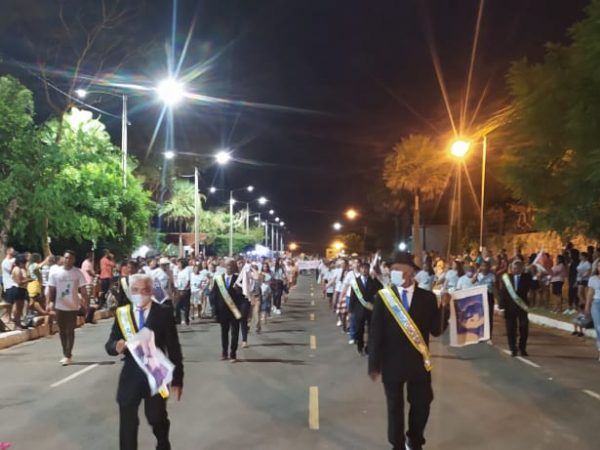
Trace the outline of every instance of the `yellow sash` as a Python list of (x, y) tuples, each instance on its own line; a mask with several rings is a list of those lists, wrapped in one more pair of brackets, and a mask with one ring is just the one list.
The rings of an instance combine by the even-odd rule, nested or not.
[(358, 282), (356, 276), (351, 282), (351, 286), (354, 293), (357, 298), (363, 307), (368, 310), (371, 311), (373, 310), (373, 305), (365, 300), (359, 287)]
[[(118, 323), (125, 341), (128, 341), (133, 338), (136, 334), (135, 327), (134, 323), (135, 323), (132, 312), (131, 305), (124, 305), (116, 309), (116, 313), (117, 323)], [(164, 387), (159, 389), (159, 393), (163, 399), (169, 396), (168, 388)]]
[(384, 288), (379, 291), (379, 295), (407, 338), (418, 352), (422, 355), (426, 371), (430, 372), (432, 368), (430, 351), (418, 327), (414, 322), (407, 311), (391, 288)]
[(235, 304), (224, 283), (224, 277), (219, 276), (215, 278), (218, 287), (222, 297), (224, 301), (234, 316), (237, 321), (242, 317), (241, 313)]

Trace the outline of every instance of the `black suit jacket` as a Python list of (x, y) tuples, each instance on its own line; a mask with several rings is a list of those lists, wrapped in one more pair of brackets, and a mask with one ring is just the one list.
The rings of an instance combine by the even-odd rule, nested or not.
[[(156, 347), (161, 349), (175, 366), (172, 381), (172, 386), (183, 386), (183, 359), (172, 307), (152, 302), (150, 311), (145, 323), (145, 327), (151, 329), (154, 333)], [(129, 350), (125, 350), (125, 362), (119, 380), (117, 399), (118, 403), (125, 403), (138, 397), (149, 395), (149, 388), (146, 376), (136, 363)], [(108, 340), (104, 346), (108, 354), (114, 356), (118, 355), (116, 348), (117, 341), (124, 338), (115, 316), (114, 323)], [(133, 323), (137, 332), (137, 324)]]
[[(422, 381), (430, 379), (430, 373), (425, 370), (423, 358), (406, 337), (404, 333), (378, 294), (375, 302), (371, 322), (368, 347), (369, 351), (369, 372), (376, 371), (380, 372), (384, 383), (403, 381)], [(430, 335), (439, 336), (447, 328), (449, 315), (449, 308), (439, 308), (436, 296), (431, 292), (415, 287), (414, 293), (409, 311), (410, 316), (418, 327), (424, 339), (428, 345)], [(394, 286), (396, 294), (400, 299), (400, 296)]]
[[(362, 294), (363, 298), (366, 302), (373, 303), (377, 294), (379, 290), (383, 287), (379, 281), (369, 276), (366, 277), (366, 287), (362, 282), (362, 275), (357, 278), (357, 284)], [(360, 312), (365, 309), (360, 302), (357, 297), (352, 287), (350, 287), (350, 312), (354, 314)]]
[[(216, 317), (219, 322), (235, 320), (235, 318), (223, 298), (216, 281), (209, 295), (209, 300), (215, 309)], [(227, 290), (238, 309), (242, 310), (242, 305), (246, 300), (240, 288), (235, 286), (238, 276), (237, 274), (233, 274), (229, 288)], [(226, 274), (224, 274), (219, 276), (225, 281)]]
[[(520, 277), (517, 293), (524, 302), (529, 305), (528, 294), (532, 287), (533, 280), (530, 274), (523, 272)], [(500, 281), (501, 286), (500, 293), (500, 303), (499, 305), (501, 309), (508, 309), (521, 311), (521, 309), (512, 299), (506, 288), (503, 280)], [(509, 273), (510, 280), (513, 287), (515, 286), (514, 275)]]

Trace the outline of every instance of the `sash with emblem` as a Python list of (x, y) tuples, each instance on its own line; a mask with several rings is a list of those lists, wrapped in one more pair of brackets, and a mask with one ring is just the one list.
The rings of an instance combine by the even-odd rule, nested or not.
[[(123, 305), (125, 306), (118, 307), (115, 312), (117, 321), (125, 341), (131, 341), (137, 333), (131, 305)], [(162, 398), (166, 398), (170, 395), (167, 386), (160, 386), (158, 391)], [(134, 359), (143, 372), (146, 373), (146, 369), (138, 359), (134, 357)]]
[(368, 310), (371, 311), (373, 310), (373, 306), (372, 303), (366, 301), (358, 284), (358, 279), (359, 278), (355, 277), (354, 278), (351, 282), (351, 287), (355, 295), (363, 307)]
[(422, 355), (426, 371), (430, 372), (432, 368), (430, 351), (418, 327), (414, 322), (394, 292), (391, 288), (384, 288), (379, 291), (379, 295), (390, 312), (407, 338), (417, 351)]
[(502, 280), (511, 298), (519, 308), (526, 312), (529, 312), (529, 308), (523, 299), (521, 299), (515, 290), (511, 282), (510, 277), (506, 272), (502, 277)]
[(215, 278), (215, 282), (216, 282), (222, 297), (227, 306), (237, 321), (242, 317), (241, 313), (235, 304), (225, 285), (224, 278), (220, 276)]

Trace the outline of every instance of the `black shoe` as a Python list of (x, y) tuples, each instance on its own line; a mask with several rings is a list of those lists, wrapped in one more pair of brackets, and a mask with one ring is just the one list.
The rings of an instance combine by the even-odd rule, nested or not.
[(529, 355), (526, 350), (520, 350), (521, 356), (526, 357), (530, 356)]
[(578, 336), (579, 334), (579, 332), (575, 331), (574, 331), (570, 334), (573, 336)]
[(584, 337), (585, 335), (584, 333), (580, 332), (578, 332), (577, 335), (579, 337)]
[(511, 352), (511, 356), (513, 357), (517, 357), (518, 355), (518, 354), (517, 350), (512, 350)]
[(357, 350), (359, 354), (359, 355), (363, 356), (364, 352), (363, 354), (363, 349), (357, 348)]

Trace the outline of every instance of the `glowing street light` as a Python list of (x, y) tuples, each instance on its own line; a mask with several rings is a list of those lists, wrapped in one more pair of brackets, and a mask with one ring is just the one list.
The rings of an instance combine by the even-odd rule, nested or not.
[(270, 215), (274, 215), (275, 212), (272, 208), (270, 211), (269, 209), (269, 213)]
[(268, 201), (265, 197), (261, 197), (258, 199), (258, 203), (261, 205), (265, 205)]
[(469, 141), (461, 140), (457, 140), (453, 142), (451, 146), (450, 151), (452, 155), (458, 158), (462, 158), (466, 155), (470, 148), (471, 144)]
[(164, 155), (165, 159), (170, 160), (174, 158), (175, 156), (175, 152), (172, 150), (168, 150), (164, 152)]
[(296, 251), (298, 248), (298, 244), (294, 242), (293, 242), (289, 244), (289, 247), (290, 251)]
[(400, 251), (405, 252), (407, 248), (407, 244), (405, 242), (401, 242), (398, 247)]
[(332, 246), (335, 250), (340, 251), (345, 247), (343, 242), (339, 241), (335, 241)]
[(342, 226), (341, 223), (337, 222), (333, 224), (333, 229), (337, 231), (341, 230)]
[(159, 83), (156, 89), (156, 91), (160, 99), (168, 106), (172, 106), (176, 104), (182, 100), (185, 94), (184, 87), (182, 83), (178, 81), (173, 78), (167, 78)]
[(279, 222), (280, 220), (279, 216), (278, 218), (277, 216), (275, 219), (275, 222)]
[(355, 220), (358, 216), (358, 212), (353, 208), (349, 208), (345, 213), (346, 217), (350, 220)]
[(253, 192), (254, 191), (254, 187), (251, 185), (247, 187), (247, 191), (249, 192)]
[(75, 94), (80, 98), (82, 99), (86, 97), (87, 95), (87, 91), (84, 89), (80, 88), (75, 90)]
[(231, 157), (230, 152), (224, 150), (220, 150), (215, 156), (215, 157), (217, 164), (221, 165), (225, 165), (226, 164), (230, 161)]
[(283, 221), (281, 221), (280, 224), (281, 227), (284, 227), (285, 226), (285, 222)]
[(218, 190), (213, 186), (214, 187), (210, 187), (209, 191), (212, 195), (213, 194)]

